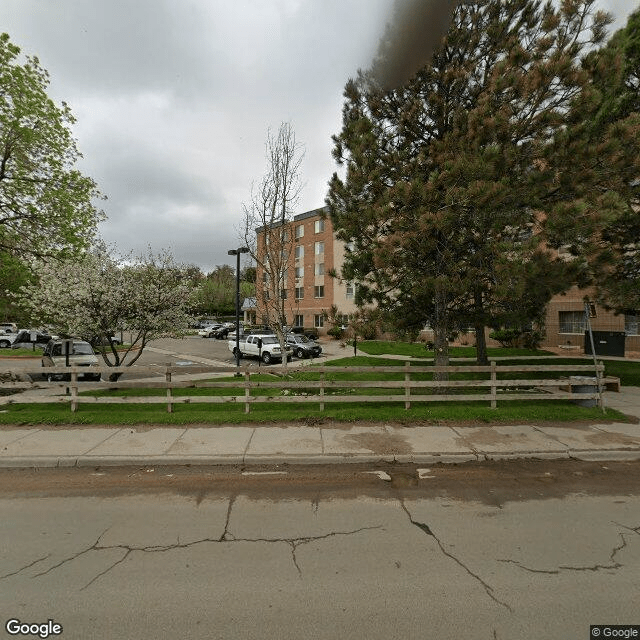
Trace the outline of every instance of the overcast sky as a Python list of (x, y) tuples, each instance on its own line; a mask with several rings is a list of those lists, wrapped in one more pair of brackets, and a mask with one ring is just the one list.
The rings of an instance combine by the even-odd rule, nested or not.
[[(336, 170), (331, 154), (331, 135), (340, 131), (343, 88), (347, 79), (369, 63), (392, 9), (392, 0), (0, 0), (0, 26), (26, 54), (37, 55), (51, 76), (50, 96), (68, 102), (77, 120), (74, 130), (84, 157), (80, 169), (95, 180), (108, 199), (102, 206), (109, 218), (100, 228), (103, 238), (123, 251), (170, 248), (179, 261), (196, 264), (206, 271), (219, 264), (233, 263), (226, 250), (238, 247), (243, 202), (249, 202), (252, 182), (258, 182), (265, 171), (264, 145), (269, 127), (276, 133), (281, 122), (290, 122), (306, 151), (302, 169), (303, 188), (298, 213), (323, 206), (329, 177)], [(622, 27), (638, 0), (599, 0), (599, 5), (617, 17), (613, 29)]]

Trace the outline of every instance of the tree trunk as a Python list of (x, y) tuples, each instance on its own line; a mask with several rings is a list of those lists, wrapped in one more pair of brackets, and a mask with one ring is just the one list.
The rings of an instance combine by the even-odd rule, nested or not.
[(484, 314), (482, 291), (477, 288), (474, 292), (474, 313), (475, 317), (474, 322), (474, 327), (476, 342), (477, 364), (482, 366), (489, 364), (487, 353), (487, 349), (485, 333)]
[(485, 325), (481, 322), (475, 322), (474, 327), (476, 340), (477, 362), (478, 365), (488, 365), (489, 363), (487, 352), (486, 338), (485, 333)]
[[(445, 297), (438, 291), (435, 298), (435, 316), (433, 325), (434, 339), (435, 367), (443, 367), (449, 365), (449, 349), (448, 345), (449, 325)], [(437, 370), (434, 374), (434, 381), (448, 381), (449, 377), (448, 372), (444, 371), (438, 372)], [(446, 393), (446, 387), (436, 389), (436, 393)]]
[[(434, 327), (434, 343), (435, 361), (434, 363), (436, 367), (449, 366), (448, 332), (445, 327)], [(436, 372), (434, 378), (436, 380), (448, 380), (448, 372)]]

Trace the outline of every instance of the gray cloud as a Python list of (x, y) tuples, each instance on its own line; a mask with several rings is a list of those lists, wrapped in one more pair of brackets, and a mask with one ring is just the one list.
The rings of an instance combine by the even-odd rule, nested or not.
[[(116, 242), (121, 250), (172, 247), (178, 260), (210, 267), (231, 262), (226, 250), (237, 246), (243, 201), (249, 201), (252, 182), (258, 182), (265, 171), (264, 146), (268, 127), (276, 130), (281, 122), (290, 121), (306, 150), (301, 176), (306, 185), (299, 204), (299, 212), (321, 207), (334, 165), (331, 155), (331, 135), (341, 130), (342, 91), (348, 78), (369, 65), (392, 9), (394, 0), (154, 0), (2, 0), (0, 7), (1, 26), (26, 54), (37, 55), (51, 75), (50, 93), (56, 100), (67, 100), (78, 119), (74, 131), (84, 156), (80, 169), (94, 178), (108, 198), (103, 207), (110, 218), (100, 227), (107, 242)], [(631, 11), (625, 0), (600, 0), (600, 5), (624, 17)]]

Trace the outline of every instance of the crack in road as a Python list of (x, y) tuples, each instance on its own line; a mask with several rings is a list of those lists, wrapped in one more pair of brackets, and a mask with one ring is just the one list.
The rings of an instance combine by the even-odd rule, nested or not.
[(487, 594), (492, 600), (512, 613), (513, 613), (512, 607), (495, 596), (493, 592), (493, 588), (487, 583), (477, 574), (472, 571), (457, 557), (450, 553), (444, 546), (442, 542), (429, 526), (425, 523), (419, 522), (413, 519), (402, 498), (398, 498), (402, 508), (412, 524), (434, 539), (443, 554), (452, 560), (457, 564), (470, 576), (480, 583)]
[[(624, 533), (619, 531), (617, 532), (621, 542), (616, 546), (612, 550), (609, 557), (610, 564), (598, 564), (580, 566), (570, 565), (559, 565), (557, 569), (538, 569), (527, 566), (517, 560), (509, 559), (498, 559), (499, 562), (513, 564), (526, 572), (553, 575), (557, 575), (564, 571), (579, 572), (595, 572), (603, 570), (610, 570), (615, 571), (625, 566), (616, 560), (616, 555), (621, 551), (627, 547), (627, 540)], [(618, 526), (640, 535), (640, 527), (634, 528), (614, 522)]]
[(0, 580), (16, 575), (38, 563), (43, 561), (50, 557), (51, 553), (46, 555), (24, 566), (17, 570), (0, 576)]
[(227, 510), (226, 518), (223, 532), (219, 539), (220, 542), (227, 540), (228, 531), (231, 513), (236, 497), (235, 495), (230, 498)]
[[(81, 587), (80, 591), (85, 590), (100, 578), (125, 561), (133, 552), (152, 553), (162, 553), (179, 549), (186, 549), (198, 545), (208, 543), (214, 544), (243, 542), (282, 543), (291, 546), (292, 561), (300, 577), (302, 577), (302, 572), (295, 552), (299, 546), (333, 537), (353, 535), (365, 531), (384, 528), (380, 525), (363, 527), (348, 531), (337, 531), (315, 536), (304, 536), (293, 538), (238, 538), (229, 533), (228, 528), (233, 501), (231, 500), (229, 506), (223, 534), (218, 538), (205, 538), (183, 543), (178, 542), (174, 544), (143, 546), (139, 547), (122, 544), (104, 545), (100, 543), (105, 534), (109, 531), (110, 527), (101, 533), (93, 544), (82, 550), (61, 560), (45, 570), (30, 576), (36, 578), (46, 575), (59, 568), (93, 551), (122, 550), (123, 556), (94, 576), (88, 583)], [(8, 574), (0, 576), (0, 580), (17, 575), (50, 557), (50, 553)]]
[(629, 531), (633, 532), (639, 535), (640, 535), (640, 526), (635, 527), (631, 527), (614, 521), (614, 524)]

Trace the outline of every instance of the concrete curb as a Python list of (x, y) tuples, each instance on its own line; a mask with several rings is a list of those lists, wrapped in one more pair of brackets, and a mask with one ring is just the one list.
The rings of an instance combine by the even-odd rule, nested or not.
[(640, 451), (636, 450), (592, 450), (588, 451), (570, 452), (570, 458), (585, 461), (640, 461)]
[(272, 466), (289, 465), (294, 466), (317, 465), (372, 464), (420, 464), (429, 465), (523, 459), (538, 460), (549, 460), (572, 459), (584, 461), (640, 461), (640, 450), (592, 450), (590, 451), (534, 451), (528, 452), (461, 454), (446, 454), (432, 453), (392, 455), (369, 454), (319, 455), (253, 455), (249, 456), (237, 455), (211, 455), (169, 456), (165, 455), (109, 456), (34, 456), (0, 458), (0, 469), (77, 468), (100, 467), (171, 466)]

